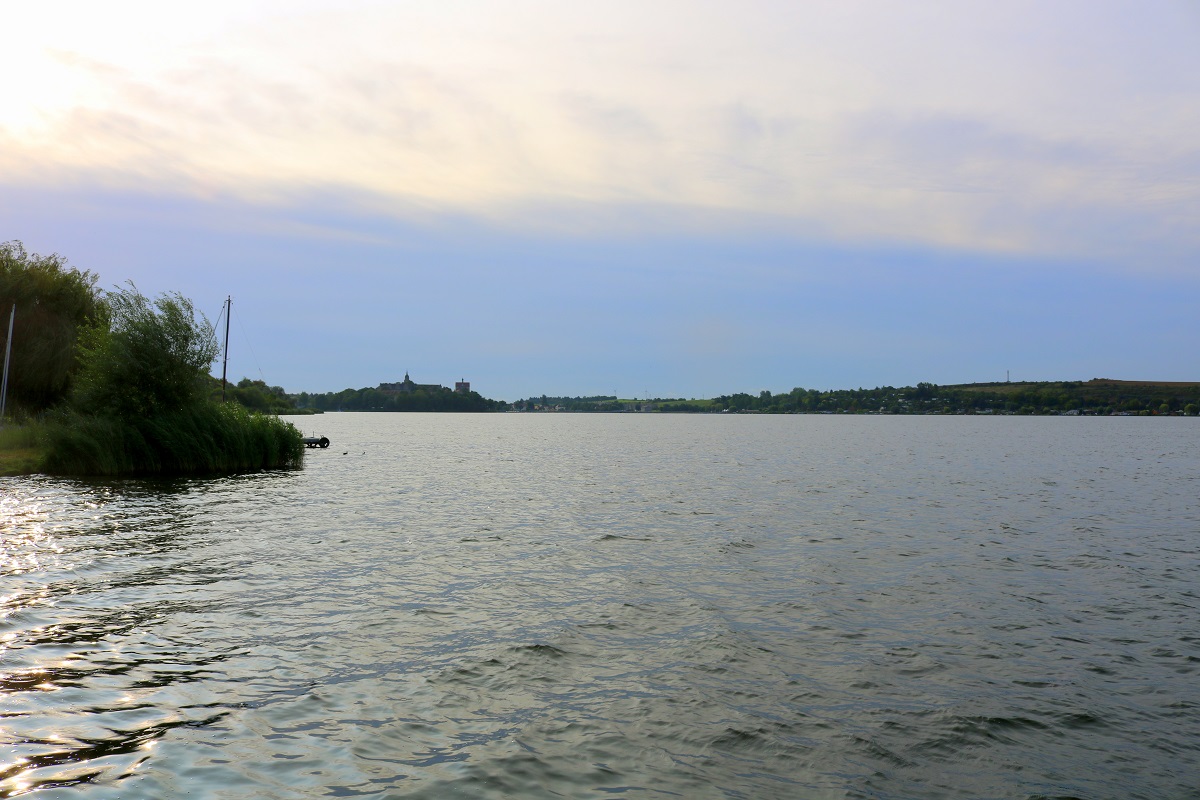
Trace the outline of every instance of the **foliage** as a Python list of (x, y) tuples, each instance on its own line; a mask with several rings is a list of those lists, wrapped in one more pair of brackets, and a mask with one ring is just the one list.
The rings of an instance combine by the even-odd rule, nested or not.
[(295, 397), (299, 409), (310, 408), (322, 411), (393, 411), (416, 412), (481, 412), (506, 410), (506, 403), (485, 398), (473, 391), (457, 392), (444, 387), (435, 389), (420, 389), (410, 392), (398, 392), (381, 390), (376, 388), (346, 389), (340, 392), (315, 394), (303, 393)]
[(772, 396), (766, 392), (757, 397), (741, 394), (715, 398), (712, 402), (716, 410), (743, 411), (763, 413), (872, 413), (895, 414), (1087, 414), (1136, 413), (1181, 413), (1190, 398), (1200, 398), (1200, 384), (1175, 384), (1108, 381), (1098, 379), (1086, 382), (1001, 383), (942, 386), (919, 382), (916, 387), (821, 391), (797, 388), (786, 394)]
[(28, 423), (19, 426), (9, 425), (0, 428), (0, 476), (29, 474), (40, 471), (44, 453), (42, 432), (44, 427), (37, 423)]
[(131, 285), (106, 297), (107, 316), (80, 336), (79, 369), (73, 407), (50, 419), (46, 426), (46, 456), (42, 468), (51, 473), (100, 475), (221, 473), (299, 464), (303, 450), (301, 436), (293, 426), (275, 417), (250, 412), (238, 404), (216, 404), (208, 398), (211, 380), (206, 371), (219, 352), (211, 326), (202, 316), (198, 319), (190, 301), (178, 294), (165, 294), (151, 302)]
[[(210, 402), (208, 370), (219, 350), (209, 321), (196, 313), (190, 300), (174, 292), (151, 301), (132, 285), (100, 297), (93, 274), (69, 268), (62, 257), (28, 254), (19, 241), (0, 244), (0, 334), (7, 336), (7, 309), (18, 306), (13, 335), (9, 396), (27, 412), (42, 412), (70, 395), (73, 407), (52, 413), (44, 422), (0, 430), (0, 472), (26, 472), (39, 469), (62, 474), (218, 473), (299, 464), (304, 450), (299, 431), (275, 417), (251, 412), (239, 404), (220, 405)], [(263, 402), (258, 386), (243, 386), (253, 405), (288, 407), (279, 397)]]
[(205, 401), (207, 393), (207, 370), (220, 352), (211, 325), (203, 315), (198, 321), (191, 301), (177, 293), (165, 294), (151, 302), (130, 283), (129, 288), (106, 295), (107, 318), (83, 332), (79, 349), (80, 370), (76, 390), (76, 407), (87, 412), (126, 420), (182, 411)]
[(299, 433), (292, 425), (275, 417), (253, 413), (235, 404), (217, 404), (204, 402), (187, 409), (159, 414), (153, 417), (124, 419), (115, 417), (66, 412), (47, 426), (48, 453), (43, 468), (52, 474), (84, 474), (89, 475), (222, 473), (285, 466), (299, 466), (304, 449)]
[[(268, 386), (263, 380), (253, 380), (244, 377), (235, 385), (231, 383), (225, 387), (225, 397), (228, 402), (235, 402), (249, 410), (271, 414), (295, 414), (296, 410), (293, 401), (281, 386)], [(211, 399), (218, 400), (222, 397), (221, 383), (214, 378), (210, 392)]]
[(8, 405), (29, 412), (38, 412), (58, 403), (67, 396), (75, 369), (75, 348), (79, 329), (96, 324), (103, 314), (95, 274), (70, 267), (65, 259), (55, 254), (43, 256), (27, 252), (20, 241), (0, 242), (0, 353), (7, 344), (8, 322), (15, 303), (8, 395)]
[(621, 401), (615, 396), (602, 395), (582, 397), (551, 396), (544, 395), (520, 400), (513, 403), (513, 409), (520, 411), (568, 411), (577, 412), (616, 411), (633, 410), (627, 408), (626, 403), (636, 401)]
[(756, 394), (736, 393), (705, 400), (654, 399), (650, 400), (620, 400), (610, 397), (536, 397), (517, 401), (512, 407), (524, 411), (547, 411), (697, 413), (952, 414), (1176, 414), (1193, 415), (1200, 412), (1200, 383), (1157, 383), (1097, 379), (1085, 382), (1002, 383), (943, 386), (922, 382), (913, 387), (885, 387), (822, 391), (799, 388), (778, 395), (765, 390)]
[(41, 439), (42, 430), (41, 426), (35, 423), (25, 424), (26, 425), (0, 427), (0, 450), (9, 450), (31, 448), (38, 446)]

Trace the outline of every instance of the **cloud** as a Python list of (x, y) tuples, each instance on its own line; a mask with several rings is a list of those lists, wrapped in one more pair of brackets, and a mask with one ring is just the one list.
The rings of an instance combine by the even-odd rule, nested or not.
[(1186, 32), (1198, 28), (1177, 3), (1138, 13), (1116, 3), (916, 5), (756, 2), (736, 10), (716, 2), (612, 3), (582, 10), (541, 2), (334, 6), (313, 0), (297, 7), (275, 2), (193, 9), (185, 20), (125, 2), (109, 17), (82, 12), (94, 35), (85, 37), (68, 22), (64, 34), (29, 10), (20, 55), (37, 79), (0, 110), (0, 172), (8, 182), (91, 182), (128, 189), (287, 204), (299, 194), (331, 191), (362, 201), (372, 213), (463, 213), (518, 227), (756, 226), (798, 235), (1101, 259), (1130, 265), (1149, 252), (1158, 264), (1186, 264), (1197, 252), (1200, 158), (1189, 132), (1200, 128), (1200, 62)]

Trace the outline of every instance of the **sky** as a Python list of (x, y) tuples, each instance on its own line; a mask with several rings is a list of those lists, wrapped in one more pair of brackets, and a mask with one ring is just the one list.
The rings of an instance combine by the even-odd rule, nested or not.
[(1200, 380), (1200, 2), (837, 0), (615, 0), (586, 4), (531, 0), (208, 0), (202, 3), (44, 1), (0, 4), (0, 227), (0, 236), (95, 273), (106, 290), (132, 282), (146, 295), (180, 291), (214, 322), (232, 295), (229, 373), (298, 391), (336, 391), (403, 379), (448, 385), (465, 378), (485, 397), (510, 400), (543, 394), (671, 397), (1004, 380)]

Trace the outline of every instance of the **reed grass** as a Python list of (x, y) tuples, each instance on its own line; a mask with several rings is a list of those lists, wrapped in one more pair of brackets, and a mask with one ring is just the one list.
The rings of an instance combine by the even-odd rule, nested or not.
[(35, 448), (40, 444), (42, 431), (40, 426), (31, 423), (16, 425), (7, 424), (0, 427), (0, 451)]
[(42, 469), (50, 474), (77, 475), (210, 474), (299, 466), (303, 456), (301, 433), (292, 425), (273, 416), (249, 412), (236, 404), (222, 405), (204, 403), (183, 411), (130, 420), (69, 412), (46, 425), (46, 454)]
[(39, 472), (45, 455), (43, 432), (43, 427), (33, 422), (26, 422), (19, 425), (9, 423), (0, 428), (0, 476), (9, 476), (29, 474)]

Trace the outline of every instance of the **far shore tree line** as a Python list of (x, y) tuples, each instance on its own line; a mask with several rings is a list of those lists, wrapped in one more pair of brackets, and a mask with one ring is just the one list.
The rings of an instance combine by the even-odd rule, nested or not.
[(283, 388), (245, 379), (230, 389), (232, 398), (252, 409), (277, 414), (322, 413), (328, 411), (374, 411), (632, 413), (874, 414), (897, 415), (1065, 415), (1196, 416), (1200, 411), (1200, 383), (1137, 382), (1102, 379), (1068, 382), (984, 383), (940, 386), (922, 382), (913, 387), (879, 387), (872, 389), (820, 390), (796, 388), (786, 393), (735, 393), (708, 399), (661, 398), (624, 400), (614, 395), (576, 396), (533, 396), (510, 403), (487, 399), (474, 392), (458, 393), (444, 387), (435, 392), (420, 390), (409, 393), (387, 392), (372, 388), (348, 389), (338, 392), (289, 394)]
[[(282, 415), (313, 414), (342, 411), (393, 412), (487, 412), (509, 410), (507, 402), (488, 399), (473, 391), (460, 392), (444, 387), (419, 388), (409, 392), (388, 391), (370, 387), (357, 389), (348, 388), (337, 392), (317, 393), (304, 392), (290, 393), (280, 386), (268, 386), (265, 381), (243, 378), (237, 384), (226, 387), (227, 398), (251, 410)], [(213, 392), (219, 396), (220, 392), (219, 382)]]
[(532, 397), (514, 402), (511, 410), (533, 412), (577, 412), (839, 414), (935, 415), (939, 414), (1022, 415), (1197, 415), (1200, 411), (1200, 383), (1139, 382), (1096, 379), (1085, 382), (1044, 382), (968, 384), (945, 386), (919, 382), (916, 387), (882, 387), (824, 391), (796, 388), (786, 393), (736, 393), (709, 399), (658, 398), (639, 400), (620, 399), (615, 396), (567, 397)]

